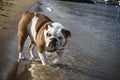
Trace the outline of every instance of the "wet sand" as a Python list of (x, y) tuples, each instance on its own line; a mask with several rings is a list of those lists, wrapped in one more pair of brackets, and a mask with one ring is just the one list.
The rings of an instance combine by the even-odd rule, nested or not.
[[(9, 72), (13, 64), (17, 59), (17, 37), (16, 33), (17, 35), (17, 25), (22, 13), (27, 10), (29, 10), (31, 6), (33, 6), (36, 2), (38, 0), (3, 0), (3, 2), (0, 2), (0, 80), (3, 80), (8, 72)], [(15, 38), (16, 40), (15, 40), (16, 42), (12, 42)], [(10, 50), (10, 47), (12, 47), (12, 50)], [(9, 46), (10, 44), (14, 46)], [(9, 53), (14, 52), (11, 54)]]
[(30, 7), (34, 5), (36, 0), (26, 0), (28, 1), (24, 0), (19, 0), (21, 1), (13, 0), (4, 0), (4, 1), (0, 3), (0, 33), (1, 33), (0, 37), (3, 37), (8, 36), (4, 30), (8, 30), (6, 31), (13, 30), (17, 30), (17, 26), (16, 28), (18, 22), (20, 18), (22, 13), (25, 11), (30, 9)]
[[(38, 58), (34, 60), (28, 60), (29, 56), (28, 43), (25, 43), (23, 54), (27, 59), (23, 61), (17, 61), (18, 54), (17, 53), (17, 24), (19, 20), (21, 14), (24, 10), (29, 9), (30, 5), (29, 6), (25, 4), (28, 7), (24, 8), (23, 4), (21, 4), (22, 7), (19, 6), (21, 5), (16, 3), (8, 5), (7, 5), (10, 10), (7, 10), (12, 12), (15, 14), (9, 13), (4, 15), (1, 13), (2, 18), (0, 18), (1, 25), (0, 32), (1, 33), (0, 40), (0, 80), (4, 80), (2, 79), (9, 80), (119, 80), (120, 78), (119, 73), (120, 75), (120, 63), (119, 52), (120, 44), (119, 46), (120, 35), (118, 29), (119, 31), (119, 25), (120, 25), (119, 21), (116, 21), (117, 18), (116, 13), (116, 8), (112, 6), (109, 6), (101, 4), (94, 4), (96, 5), (91, 4), (79, 3), (75, 2), (51, 0), (39, 0), (43, 3), (48, 3), (54, 8), (53, 12), (46, 12), (46, 11), (45, 7), (40, 5), (41, 4), (37, 4), (32, 7), (32, 11), (40, 11), (45, 14), (53, 20), (56, 21), (60, 22), (66, 26), (72, 33), (72, 37), (69, 41), (65, 51), (65, 56), (64, 61), (65, 65), (60, 65), (42, 66)], [(24, 3), (26, 2), (22, 0), (19, 2)], [(11, 6), (17, 7), (13, 9)], [(6, 11), (6, 13), (7, 13), (6, 9), (2, 11)], [(17, 1), (15, 0), (12, 2)]]

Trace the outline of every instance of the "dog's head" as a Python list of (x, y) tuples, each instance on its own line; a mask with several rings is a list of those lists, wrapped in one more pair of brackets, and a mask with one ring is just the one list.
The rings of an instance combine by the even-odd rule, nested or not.
[(67, 38), (70, 37), (71, 37), (71, 35), (70, 31), (66, 30), (63, 26), (62, 24), (58, 23), (53, 23), (49, 25), (48, 25), (44, 31), (45, 43), (45, 45), (49, 52), (50, 51), (54, 51), (59, 49), (63, 47), (63, 45), (64, 47), (67, 41)]

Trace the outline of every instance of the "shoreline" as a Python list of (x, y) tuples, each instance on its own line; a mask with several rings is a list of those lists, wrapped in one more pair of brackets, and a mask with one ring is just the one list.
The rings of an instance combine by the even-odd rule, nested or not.
[[(17, 59), (18, 55), (17, 54), (17, 35), (18, 21), (20, 20), (22, 13), (26, 11), (31, 9), (31, 7), (35, 5), (37, 0), (3, 0), (3, 2), (0, 2), (0, 46), (1, 44), (0, 49), (0, 56), (3, 56), (0, 59), (0, 64), (2, 64), (0, 68), (0, 80), (4, 80), (4, 77), (7, 80), (13, 80), (11, 75), (12, 75), (11, 73), (10, 77), (9, 74), (8, 74), (12, 67), (12, 66)], [(12, 50), (14, 51), (11, 52), (10, 48), (12, 47)], [(11, 55), (10, 52), (13, 53)], [(12, 56), (13, 55), (15, 56)]]

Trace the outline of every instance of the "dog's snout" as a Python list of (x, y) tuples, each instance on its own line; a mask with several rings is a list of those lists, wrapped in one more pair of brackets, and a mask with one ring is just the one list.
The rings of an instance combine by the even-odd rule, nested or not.
[(52, 42), (57, 42), (57, 39), (55, 38), (51, 38)]
[(57, 45), (57, 40), (58, 39), (54, 38), (49, 39), (52, 41), (49, 43), (49, 47), (56, 47)]

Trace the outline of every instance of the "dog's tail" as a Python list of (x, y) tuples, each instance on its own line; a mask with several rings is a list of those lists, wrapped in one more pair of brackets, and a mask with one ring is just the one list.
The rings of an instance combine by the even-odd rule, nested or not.
[(37, 18), (37, 12), (34, 12), (34, 14)]
[(25, 11), (22, 15), (23, 16), (28, 13), (29, 13), (29, 11)]
[(49, 4), (44, 4), (38, 1), (37, 2), (38, 4), (46, 6), (46, 9), (51, 12), (53, 11), (52, 5), (51, 7)]

